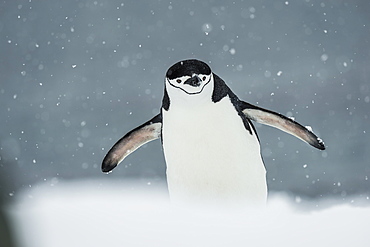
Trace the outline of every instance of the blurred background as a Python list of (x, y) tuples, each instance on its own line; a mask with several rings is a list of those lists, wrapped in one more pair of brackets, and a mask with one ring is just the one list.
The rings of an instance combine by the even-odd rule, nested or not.
[(369, 204), (370, 188), (370, 110), (370, 2), (365, 0), (233, 1), (129, 1), (117, 0), (13, 1), (0, 1), (0, 193), (4, 203), (11, 202), (22, 190), (26, 194), (36, 185), (49, 186), (51, 190), (62, 182), (96, 179), (96, 184), (103, 186), (105, 182), (133, 179), (147, 185), (165, 184), (165, 164), (160, 140), (150, 143), (131, 155), (109, 175), (103, 174), (100, 169), (102, 159), (111, 146), (128, 131), (151, 118), (159, 112), (162, 98), (164, 75), (169, 66), (182, 59), (195, 58), (206, 61), (217, 75), (223, 78), (240, 99), (294, 118), (302, 124), (311, 126), (314, 132), (324, 140), (327, 147), (326, 151), (320, 151), (281, 131), (265, 126), (256, 125), (261, 142), (261, 149), (266, 167), (270, 192), (287, 192), (294, 202), (331, 198), (341, 201), (356, 203), (353, 198)]

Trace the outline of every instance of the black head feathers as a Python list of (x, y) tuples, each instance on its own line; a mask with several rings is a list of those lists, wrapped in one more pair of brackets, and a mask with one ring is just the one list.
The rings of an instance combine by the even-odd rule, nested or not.
[(192, 77), (193, 74), (202, 74), (207, 75), (211, 74), (211, 70), (209, 66), (205, 63), (201, 61), (194, 59), (192, 59), (188, 60), (184, 60), (179, 62), (175, 64), (169, 68), (165, 76), (171, 80), (180, 77), (184, 76), (188, 76)]

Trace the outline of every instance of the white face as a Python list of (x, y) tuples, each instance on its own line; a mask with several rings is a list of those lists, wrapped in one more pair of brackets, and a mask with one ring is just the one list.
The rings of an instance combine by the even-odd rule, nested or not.
[(167, 89), (170, 87), (177, 88), (175, 89), (180, 90), (189, 95), (194, 95), (202, 93), (205, 87), (209, 86), (213, 80), (212, 72), (210, 75), (200, 74), (194, 74), (191, 76), (185, 76), (179, 77), (172, 79), (166, 78)]

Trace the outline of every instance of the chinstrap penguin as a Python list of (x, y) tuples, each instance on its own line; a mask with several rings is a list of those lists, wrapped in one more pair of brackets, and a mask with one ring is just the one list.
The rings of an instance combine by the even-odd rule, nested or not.
[(148, 121), (124, 135), (110, 150), (106, 155), (102, 164), (102, 172), (109, 172), (113, 169), (126, 157), (147, 142), (161, 138), (167, 169), (167, 181), (171, 201), (180, 203), (185, 202), (234, 203), (239, 205), (259, 203), (265, 203), (267, 196), (266, 171), (261, 155), (259, 139), (251, 120), (280, 129), (296, 137), (321, 150), (325, 149), (324, 142), (312, 132), (295, 121), (280, 114), (248, 103), (241, 100), (235, 95), (221, 78), (212, 72), (210, 67), (202, 61), (191, 59), (178, 62), (168, 69), (165, 78), (164, 94), (160, 113)]

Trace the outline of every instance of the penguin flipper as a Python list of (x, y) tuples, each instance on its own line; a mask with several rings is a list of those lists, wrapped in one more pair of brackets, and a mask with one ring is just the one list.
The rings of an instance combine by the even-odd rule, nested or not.
[(109, 172), (115, 168), (123, 159), (143, 145), (153, 140), (157, 139), (161, 136), (162, 120), (162, 115), (158, 114), (150, 120), (141, 125), (134, 129), (129, 132), (116, 142), (106, 155), (102, 163), (102, 167), (101, 168), (103, 172)]
[(294, 136), (311, 145), (312, 146), (321, 150), (325, 150), (324, 142), (311, 131), (297, 122), (281, 114), (265, 109), (259, 107), (242, 101), (240, 101), (240, 106), (243, 112), (247, 118), (262, 124), (268, 125), (277, 128)]

